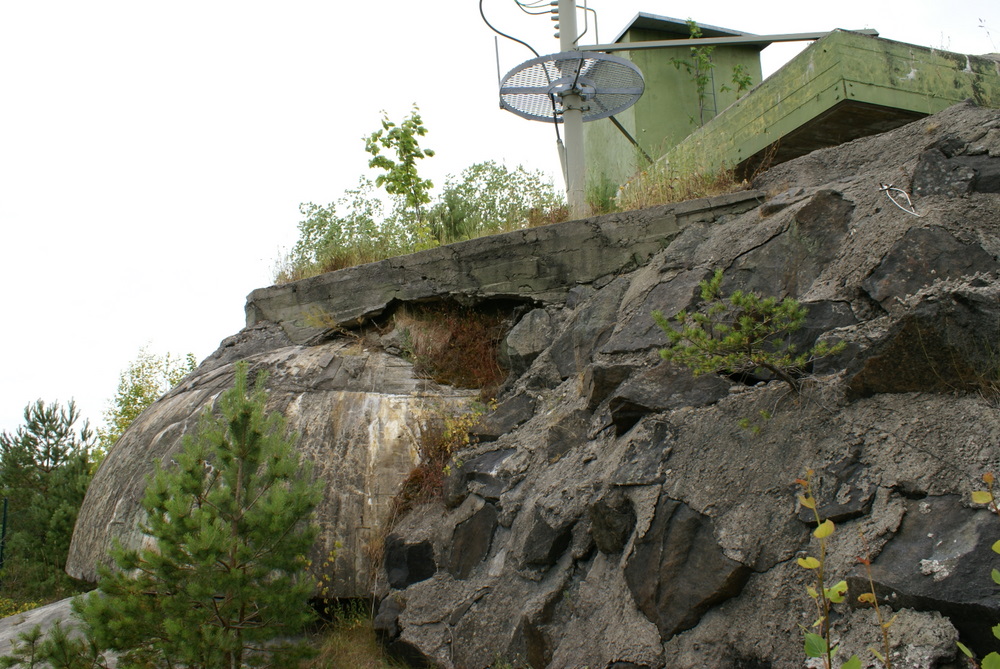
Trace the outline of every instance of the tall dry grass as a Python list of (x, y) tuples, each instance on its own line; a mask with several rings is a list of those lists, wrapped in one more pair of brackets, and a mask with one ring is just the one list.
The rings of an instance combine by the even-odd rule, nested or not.
[(680, 202), (688, 200), (725, 194), (749, 189), (749, 181), (738, 178), (734, 170), (728, 168), (700, 169), (682, 165), (676, 166), (665, 160), (660, 160), (637, 174), (620, 187), (615, 199), (615, 208), (619, 211), (627, 211)]

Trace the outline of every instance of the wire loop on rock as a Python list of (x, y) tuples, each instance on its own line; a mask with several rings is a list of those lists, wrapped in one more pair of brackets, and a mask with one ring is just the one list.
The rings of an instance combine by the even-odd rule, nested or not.
[[(904, 190), (889, 184), (879, 183), (879, 190), (886, 193), (887, 197), (899, 208), (904, 211), (918, 217), (922, 216), (916, 212), (908, 194)], [(891, 191), (895, 191), (902, 195), (906, 202), (905, 208), (893, 195)]]

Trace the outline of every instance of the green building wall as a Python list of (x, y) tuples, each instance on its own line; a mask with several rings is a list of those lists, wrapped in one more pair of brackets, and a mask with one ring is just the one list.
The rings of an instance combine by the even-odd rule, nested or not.
[[(700, 126), (698, 91), (694, 76), (685, 67), (674, 64), (683, 61), (692, 62), (691, 47), (683, 45), (689, 35), (689, 27), (683, 22), (664, 23), (668, 30), (633, 28), (626, 31), (617, 42), (628, 43), (656, 40), (678, 39), (678, 46), (634, 51), (620, 51), (615, 54), (630, 60), (642, 71), (645, 81), (645, 92), (637, 103), (616, 117), (637, 142), (643, 151), (654, 159), (661, 157)], [(607, 119), (585, 125), (585, 147), (588, 163), (588, 189), (618, 187), (648, 163), (641, 152)], [(706, 122), (739, 98), (736, 85), (732, 81), (734, 69), (739, 64), (756, 85), (762, 80), (758, 46), (716, 46), (712, 53), (711, 83), (705, 90), (705, 106), (703, 116)], [(704, 36), (730, 36), (740, 34), (704, 26)]]

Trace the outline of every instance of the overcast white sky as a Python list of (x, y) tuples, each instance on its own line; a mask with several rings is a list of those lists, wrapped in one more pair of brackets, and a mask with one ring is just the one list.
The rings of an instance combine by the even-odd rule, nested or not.
[[(153, 352), (193, 353), (201, 360), (243, 326), (245, 295), (271, 283), (274, 260), (295, 241), (300, 201), (332, 202), (367, 169), (361, 137), (377, 128), (381, 109), (400, 120), (416, 101), (429, 131), (423, 145), (438, 152), (421, 166), (437, 184), (472, 163), (492, 158), (557, 174), (552, 128), (499, 110), (493, 33), (480, 20), (477, 0), (289, 1), (181, 0), (0, 0), (0, 284), (4, 288), (0, 339), (0, 430), (14, 430), (29, 402), (74, 399), (96, 424), (116, 388), (118, 375), (146, 343)], [(687, 4), (650, 0), (589, 0), (598, 13), (601, 41), (610, 41), (639, 10), (761, 34), (873, 27), (889, 39), (977, 54), (1000, 50), (1000, 4), (993, 0), (840, 1), (828, 3), (719, 1)], [(486, 15), (501, 29), (527, 41), (543, 54), (559, 51), (549, 18), (524, 15), (511, 0), (485, 0)], [(522, 47), (501, 39), (500, 68), (504, 73), (533, 55)], [(770, 46), (764, 53), (765, 72), (771, 72), (805, 45)]]

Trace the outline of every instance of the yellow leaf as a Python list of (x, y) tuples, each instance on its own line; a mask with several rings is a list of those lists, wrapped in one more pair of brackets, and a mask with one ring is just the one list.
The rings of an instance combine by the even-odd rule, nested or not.
[(993, 495), (988, 491), (978, 490), (980, 491), (972, 491), (972, 499), (973, 503), (980, 504), (990, 504), (993, 500)]
[(982, 475), (983, 481), (989, 485), (995, 481), (994, 476), (992, 472), (987, 472)]
[(892, 624), (895, 620), (898, 615), (899, 614), (895, 614), (889, 621), (885, 622), (882, 626), (884, 629), (888, 629)]
[(866, 592), (858, 596), (858, 601), (862, 603), (871, 604), (875, 604), (875, 598), (874, 594), (870, 592)]
[(819, 594), (817, 590), (813, 587), (811, 586), (807, 586), (807, 592), (811, 598), (815, 599), (818, 598)]
[(997, 553), (1000, 554), (1000, 540), (999, 540), (993, 544), (992, 545), (992, 550)]
[(815, 502), (814, 498), (805, 496), (799, 496), (798, 499), (802, 506), (811, 509), (815, 509)]
[(848, 587), (846, 581), (842, 580), (830, 588), (823, 590), (826, 596), (832, 603), (838, 603), (842, 602), (848, 590)]
[(809, 556), (807, 557), (798, 559), (797, 562), (801, 567), (808, 569), (815, 569), (821, 566), (821, 563), (814, 557)]
[(822, 539), (834, 534), (835, 526), (831, 520), (827, 519), (817, 526), (813, 533), (816, 538)]

